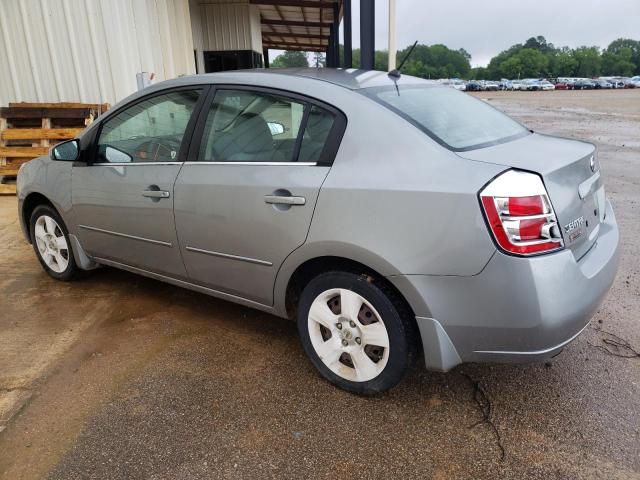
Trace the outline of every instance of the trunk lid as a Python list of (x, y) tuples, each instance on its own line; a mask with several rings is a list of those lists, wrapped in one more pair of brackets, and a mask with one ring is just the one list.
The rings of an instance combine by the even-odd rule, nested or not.
[(537, 173), (541, 175), (558, 220), (566, 248), (570, 249), (578, 261), (597, 240), (600, 224), (604, 218), (605, 208), (605, 195), (594, 145), (584, 142), (537, 134), (533, 134), (514, 141), (485, 148), (457, 153), (464, 158), (496, 164)]

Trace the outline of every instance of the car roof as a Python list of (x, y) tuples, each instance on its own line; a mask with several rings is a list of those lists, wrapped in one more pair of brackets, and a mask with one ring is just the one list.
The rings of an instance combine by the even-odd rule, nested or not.
[[(265, 81), (267, 76), (282, 76), (290, 79), (301, 78), (326, 82), (352, 90), (374, 87), (393, 86), (395, 81), (385, 72), (373, 70), (320, 68), (272, 68), (266, 69), (241, 70), (186, 76), (164, 82), (162, 82), (163, 86), (208, 83), (223, 82), (227, 81), (233, 83), (258, 80)], [(407, 75), (402, 75), (396, 80), (398, 85), (413, 85), (417, 84), (430, 85), (438, 85), (437, 82)]]

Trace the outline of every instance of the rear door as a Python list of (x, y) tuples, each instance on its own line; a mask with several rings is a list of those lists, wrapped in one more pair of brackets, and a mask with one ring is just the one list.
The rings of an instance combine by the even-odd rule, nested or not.
[(101, 126), (93, 152), (94, 159), (86, 165), (72, 167), (72, 200), (81, 243), (91, 256), (174, 277), (187, 277), (180, 253), (175, 228), (173, 212), (174, 203), (173, 186), (188, 150), (188, 139), (196, 119), (191, 117), (197, 109), (199, 97), (204, 94), (202, 88), (192, 87), (168, 91), (144, 98), (107, 118)]
[(219, 87), (210, 93), (209, 106), (203, 108), (189, 154), (175, 184), (175, 220), (184, 261), (191, 282), (267, 305), (272, 303), (273, 287), (277, 270), (288, 255), (305, 241), (318, 195), (338, 148), (346, 123), (344, 116), (332, 107), (288, 93), (257, 88), (235, 86), (226, 88)]

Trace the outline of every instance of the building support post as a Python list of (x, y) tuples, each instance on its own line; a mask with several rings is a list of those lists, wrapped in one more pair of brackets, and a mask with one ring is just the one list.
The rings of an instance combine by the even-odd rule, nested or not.
[(334, 55), (335, 57), (335, 50), (334, 46), (335, 38), (334, 26), (330, 24), (329, 30), (329, 34), (327, 50), (326, 57), (326, 66), (329, 68), (336, 68), (335, 60)]
[(361, 61), (361, 69), (371, 70), (374, 69), (375, 61), (375, 0), (360, 0), (360, 29)]
[(334, 49), (334, 56), (335, 68), (340, 68), (341, 64), (340, 59), (340, 52), (339, 48), (340, 42), (339, 23), (339, 7), (338, 3), (333, 3), (333, 17)]
[(264, 68), (268, 69), (269, 67), (270, 69), (269, 62), (269, 50), (268, 48), (264, 48), (263, 51), (263, 58)]
[(389, 36), (388, 43), (389, 47), (388, 60), (388, 71), (392, 71), (396, 69), (396, 52), (397, 54), (396, 45), (396, 0), (389, 0), (389, 30), (388, 28)]
[(343, 14), (344, 30), (344, 60), (343, 64), (344, 68), (353, 68), (352, 55), (352, 27), (351, 4), (351, 0), (344, 0), (343, 2), (344, 16)]

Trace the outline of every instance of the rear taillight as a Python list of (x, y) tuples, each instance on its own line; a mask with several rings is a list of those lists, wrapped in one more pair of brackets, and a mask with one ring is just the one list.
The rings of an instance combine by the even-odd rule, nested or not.
[(496, 178), (480, 192), (480, 198), (487, 221), (497, 243), (506, 252), (525, 256), (553, 251), (563, 248), (563, 242), (552, 205), (541, 178), (536, 174), (514, 170), (510, 170)]

